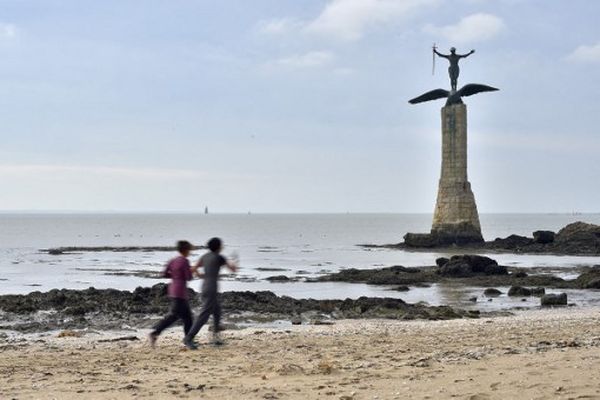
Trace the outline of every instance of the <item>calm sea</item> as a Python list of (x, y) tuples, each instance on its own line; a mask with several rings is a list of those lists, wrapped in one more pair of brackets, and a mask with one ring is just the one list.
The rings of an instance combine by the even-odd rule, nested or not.
[[(407, 293), (392, 292), (387, 289), (362, 285), (323, 283), (269, 283), (263, 279), (274, 274), (295, 277), (314, 276), (348, 267), (365, 268), (394, 265), (414, 266), (431, 265), (440, 254), (365, 249), (355, 245), (368, 243), (379, 244), (400, 242), (405, 232), (427, 232), (431, 223), (431, 214), (267, 214), (239, 215), (124, 214), (0, 214), (0, 294), (44, 291), (54, 288), (109, 288), (128, 289), (155, 284), (157, 280), (127, 275), (129, 271), (158, 271), (173, 254), (166, 252), (131, 252), (127, 253), (97, 252), (51, 256), (39, 250), (59, 246), (147, 246), (170, 245), (179, 239), (186, 239), (201, 245), (214, 235), (223, 238), (226, 244), (225, 255), (235, 252), (240, 256), (242, 269), (236, 277), (225, 277), (222, 283), (223, 290), (268, 290), (296, 297), (331, 298), (357, 297), (362, 295), (403, 297), (408, 301), (448, 302), (450, 294), (443, 298), (444, 288), (415, 289)], [(488, 240), (514, 233), (526, 235), (537, 229), (557, 230), (569, 223), (580, 220), (600, 224), (600, 214), (482, 214), (481, 219), (484, 237)], [(600, 257), (571, 257), (516, 255), (492, 255), (501, 263), (524, 267), (553, 266), (569, 275), (569, 267), (600, 264)], [(281, 271), (261, 271), (267, 268)]]

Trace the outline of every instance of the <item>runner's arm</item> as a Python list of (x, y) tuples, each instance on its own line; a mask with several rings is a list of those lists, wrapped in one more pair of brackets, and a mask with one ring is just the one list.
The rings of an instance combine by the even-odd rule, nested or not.
[(200, 258), (197, 263), (193, 266), (191, 270), (192, 274), (199, 278), (203, 278), (204, 276), (204, 274), (199, 273), (197, 269), (202, 268), (203, 264), (202, 262), (202, 258)]
[(236, 272), (238, 271), (239, 267), (238, 263), (234, 261), (229, 260), (225, 260), (225, 264), (230, 271), (235, 273)]

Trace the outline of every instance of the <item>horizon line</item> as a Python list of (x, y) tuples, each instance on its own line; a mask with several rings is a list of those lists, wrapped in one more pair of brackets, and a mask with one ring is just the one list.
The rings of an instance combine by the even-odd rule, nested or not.
[[(33, 215), (37, 214), (54, 215), (75, 215), (82, 214), (91, 215), (96, 214), (121, 215), (125, 214), (136, 215), (160, 214), (169, 215), (177, 214), (184, 215), (292, 215), (346, 215), (350, 214), (377, 215), (432, 215), (434, 212), (414, 211), (256, 211), (221, 211), (205, 213), (204, 209), (200, 210), (92, 210), (86, 210), (52, 209), (48, 210), (38, 209), (12, 210), (8, 209), (6, 210), (0, 210), (0, 215)], [(543, 212), (515, 211), (495, 211), (491, 212), (479, 212), (480, 215), (557, 215), (593, 215), (600, 214), (600, 211), (547, 211)]]

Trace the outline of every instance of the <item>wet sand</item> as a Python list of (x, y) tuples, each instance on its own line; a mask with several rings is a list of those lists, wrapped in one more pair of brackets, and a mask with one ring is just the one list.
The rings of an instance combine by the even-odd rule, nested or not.
[(579, 309), (564, 308), (523, 312), (515, 316), (476, 320), (420, 321), (344, 320), (328, 326), (293, 326), (276, 329), (255, 328), (226, 332), (227, 345), (218, 349), (206, 345), (206, 333), (199, 338), (203, 344), (198, 351), (184, 351), (179, 342), (181, 328), (174, 328), (160, 340), (156, 349), (150, 349), (145, 342), (145, 331), (134, 332), (142, 341), (99, 342), (111, 337), (130, 336), (132, 332), (89, 332), (81, 337), (58, 337), (56, 333), (45, 336), (18, 336), (0, 339), (0, 398), (157, 398), (258, 399), (433, 399), (448, 398), (471, 399), (600, 399), (600, 308)]

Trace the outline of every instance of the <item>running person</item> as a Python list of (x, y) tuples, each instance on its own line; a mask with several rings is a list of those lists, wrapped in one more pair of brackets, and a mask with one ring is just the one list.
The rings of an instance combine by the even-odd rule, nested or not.
[[(198, 262), (192, 269), (192, 273), (204, 278), (201, 291), (202, 303), (202, 308), (192, 327), (186, 335), (183, 342), (190, 349), (196, 349), (197, 345), (194, 342), (194, 338), (206, 323), (211, 315), (213, 316), (213, 344), (218, 345), (223, 344), (219, 336), (221, 313), (221, 306), (218, 297), (218, 283), (221, 266), (225, 266), (233, 272), (237, 271), (238, 267), (236, 263), (228, 260), (220, 254), (223, 246), (220, 238), (213, 238), (208, 241), (207, 245), (210, 251), (203, 255)], [(198, 273), (198, 268), (204, 268), (204, 274)]]
[(192, 246), (190, 242), (186, 241), (179, 241), (176, 248), (181, 255), (168, 262), (163, 274), (165, 278), (172, 278), (168, 288), (168, 295), (171, 299), (171, 312), (155, 326), (154, 330), (149, 335), (150, 346), (154, 347), (157, 339), (161, 332), (173, 324), (179, 319), (183, 320), (184, 334), (188, 333), (192, 325), (192, 315), (188, 299), (187, 282), (192, 279), (192, 273), (189, 262), (187, 258), (192, 250)]

